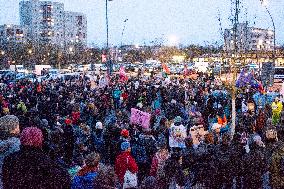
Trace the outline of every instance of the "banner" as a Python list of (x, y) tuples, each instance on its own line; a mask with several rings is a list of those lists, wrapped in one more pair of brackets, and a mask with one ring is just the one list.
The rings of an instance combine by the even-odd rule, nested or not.
[(146, 112), (144, 112), (134, 108), (131, 108), (131, 112), (130, 123), (132, 124), (136, 124), (141, 126), (146, 129), (147, 129), (151, 126), (150, 125), (151, 114), (150, 114)]

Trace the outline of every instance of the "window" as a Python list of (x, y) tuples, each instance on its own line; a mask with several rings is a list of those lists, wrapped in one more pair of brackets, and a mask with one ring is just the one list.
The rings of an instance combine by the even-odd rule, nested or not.
[(83, 17), (81, 16), (77, 16), (77, 23), (79, 26), (83, 25)]
[(14, 31), (12, 29), (8, 29), (6, 30), (7, 36), (13, 36), (14, 35)]

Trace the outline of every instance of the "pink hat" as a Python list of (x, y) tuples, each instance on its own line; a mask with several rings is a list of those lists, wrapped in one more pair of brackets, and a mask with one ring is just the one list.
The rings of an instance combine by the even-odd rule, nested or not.
[(22, 132), (20, 136), (20, 139), (21, 145), (25, 146), (40, 147), (42, 146), (43, 140), (43, 135), (41, 130), (35, 127), (26, 127)]

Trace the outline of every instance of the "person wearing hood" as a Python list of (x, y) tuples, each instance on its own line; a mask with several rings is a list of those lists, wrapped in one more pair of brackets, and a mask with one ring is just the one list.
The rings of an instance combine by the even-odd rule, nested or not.
[(174, 119), (174, 123), (170, 126), (169, 131), (169, 147), (173, 149), (184, 149), (186, 147), (185, 144), (185, 140), (187, 136), (187, 129), (182, 124), (182, 118), (179, 116), (178, 116)]
[(71, 189), (93, 189), (94, 187), (95, 182), (94, 181), (97, 175), (98, 170), (99, 166), (100, 159), (100, 155), (96, 153), (92, 153), (86, 156), (85, 165), (78, 173), (74, 178), (72, 184)]
[[(1, 176), (2, 174), (2, 167), (4, 158), (10, 154), (20, 150), (20, 142), (19, 138), (15, 137), (20, 133), (19, 124), (19, 120), (16, 116), (12, 115), (6, 115), (8, 116), (1, 117), (0, 120), (0, 174)], [(0, 188), (3, 188), (2, 177), (2, 176), (0, 178)]]
[(58, 189), (64, 189), (70, 188), (70, 178), (67, 171), (61, 167), (52, 160), (42, 151), (43, 139), (43, 135), (40, 129), (33, 127), (26, 127), (20, 135), (20, 139), (21, 145), (20, 151), (11, 154), (4, 159), (3, 168), (3, 188), (12, 189), (25, 188)]

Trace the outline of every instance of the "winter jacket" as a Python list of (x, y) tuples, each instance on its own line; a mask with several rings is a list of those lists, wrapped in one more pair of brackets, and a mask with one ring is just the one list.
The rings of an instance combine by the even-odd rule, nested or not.
[(157, 152), (153, 158), (152, 161), (152, 163), (150, 171), (150, 176), (154, 176), (154, 178), (157, 174), (158, 169), (163, 166), (164, 166), (165, 162), (169, 157), (169, 154), (168, 153), (162, 154), (161, 152)]
[(282, 147), (280, 148), (272, 154), (272, 160), (270, 168), (271, 178), (271, 184), (272, 188), (279, 189), (284, 188), (284, 175), (282, 174), (281, 173), (281, 159), (284, 158), (284, 147)]
[(250, 152), (244, 155), (243, 160), (243, 169), (244, 183), (246, 187), (251, 186), (249, 187), (253, 189), (255, 188), (259, 188), (262, 184), (262, 177), (263, 175), (266, 171), (266, 162), (262, 147), (260, 147), (255, 144), (253, 144), (251, 150), (250, 148)]
[(166, 186), (170, 186), (173, 183), (175, 183), (179, 185), (180, 186), (184, 186), (185, 184), (185, 178), (184, 174), (182, 170), (182, 167), (177, 160), (176, 160), (171, 157), (165, 162), (164, 169), (165, 177), (164, 184), (166, 184)]
[(5, 140), (0, 140), (0, 188), (3, 188), (2, 177), (2, 168), (3, 162), (5, 157), (15, 152), (20, 150), (20, 140), (18, 138), (12, 137)]
[(136, 163), (134, 158), (131, 156), (130, 152), (122, 152), (121, 154), (117, 156), (115, 163), (115, 172), (118, 177), (120, 183), (123, 183), (124, 181), (124, 176), (127, 170), (128, 170), (133, 173), (137, 173), (138, 171), (138, 167)]
[(232, 150), (230, 145), (226, 145), (220, 144), (221, 145), (217, 146), (214, 152), (214, 157), (213, 161), (214, 161), (213, 165), (215, 169), (214, 171), (216, 174), (214, 178), (215, 179), (215, 183), (218, 187), (222, 183), (230, 184), (233, 180), (234, 168), (232, 160), (233, 159), (233, 155)]
[(70, 188), (70, 178), (67, 171), (59, 166), (46, 155), (39, 149), (28, 147), (21, 147), (21, 150), (8, 156), (4, 159), (3, 170), (3, 183), (4, 189), (18, 189), (22, 188), (37, 189), (51, 189), (49, 188), (58, 189), (64, 189)]
[(81, 176), (78, 175), (74, 177), (72, 184), (71, 189), (93, 189), (94, 187), (94, 181), (97, 175), (97, 172), (95, 172), (91, 171), (93, 172), (89, 172)]

